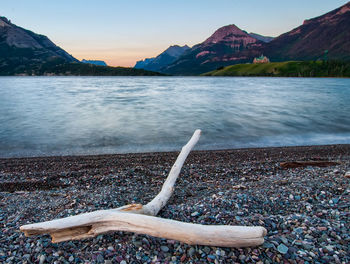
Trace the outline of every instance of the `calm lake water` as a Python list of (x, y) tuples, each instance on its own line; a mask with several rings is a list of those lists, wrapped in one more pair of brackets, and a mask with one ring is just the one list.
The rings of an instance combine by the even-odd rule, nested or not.
[(217, 78), (185, 77), (0, 77), (0, 157), (116, 153), (179, 150), (198, 127), (204, 131), (196, 149), (219, 149), (249, 147), (349, 143), (350, 143), (350, 79), (286, 78)]

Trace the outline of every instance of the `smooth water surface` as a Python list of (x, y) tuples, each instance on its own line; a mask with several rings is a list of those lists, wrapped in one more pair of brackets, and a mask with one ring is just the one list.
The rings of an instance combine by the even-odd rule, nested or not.
[(203, 133), (196, 149), (219, 149), (249, 147), (349, 143), (350, 143), (350, 79), (288, 78), (249, 78), (173, 77), (0, 77), (0, 157), (116, 153), (179, 150), (197, 128), (202, 129)]

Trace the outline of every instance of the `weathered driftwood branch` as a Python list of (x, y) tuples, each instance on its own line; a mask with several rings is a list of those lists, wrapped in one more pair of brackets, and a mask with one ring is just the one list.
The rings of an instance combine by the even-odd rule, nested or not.
[(339, 162), (329, 161), (292, 161), (290, 162), (282, 162), (281, 161), (280, 166), (285, 169), (292, 168), (305, 167), (310, 166), (323, 167), (339, 165), (340, 164)]
[(196, 130), (189, 142), (183, 147), (164, 184), (160, 192), (154, 199), (144, 206), (140, 204), (132, 204), (117, 208), (108, 210), (101, 210), (49, 221), (21, 226), (20, 229), (27, 236), (49, 233), (52, 237), (52, 242), (59, 242), (87, 238), (112, 231), (127, 231), (155, 236), (169, 239), (173, 239), (190, 244), (232, 247), (239, 247), (256, 246), (262, 244), (266, 233), (266, 229), (262, 227), (256, 227), (213, 225), (204, 225), (187, 223), (155, 217), (158, 213), (165, 205), (171, 196), (174, 190), (174, 185), (186, 158), (191, 150), (198, 141), (201, 133), (201, 130)]
[(186, 223), (178, 221), (160, 218), (158, 217), (107, 210), (102, 210), (45, 222), (29, 225), (20, 228), (28, 236), (48, 233), (52, 236), (53, 242), (58, 242), (93, 237), (97, 235), (112, 231), (129, 231), (159, 237), (176, 240), (190, 244), (211, 245), (229, 247), (241, 247), (258, 245), (263, 243), (266, 232), (265, 228), (261, 227), (228, 226), (222, 225), (205, 225)]
[(151, 201), (143, 207), (144, 213), (146, 214), (155, 216), (165, 205), (171, 196), (174, 191), (174, 186), (183, 165), (188, 155), (194, 146), (195, 146), (199, 139), (201, 134), (201, 130), (196, 130), (188, 143), (183, 147), (168, 176), (162, 187), (161, 192)]

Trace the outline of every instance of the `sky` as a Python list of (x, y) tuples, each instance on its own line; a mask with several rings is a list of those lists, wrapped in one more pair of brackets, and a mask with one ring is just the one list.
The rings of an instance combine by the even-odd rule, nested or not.
[(112, 66), (134, 66), (136, 61), (149, 57), (153, 57), (159, 54), (171, 45), (187, 45), (191, 46), (202, 42), (219, 28), (226, 25), (233, 24), (246, 31), (275, 37), (292, 29), (302, 24), (305, 19), (309, 19), (321, 15), (346, 4), (349, 0), (295, 0), (291, 1), (271, 0), (144, 0), (63, 0), (56, 1), (39, 0), (0, 0), (0, 16), (4, 16), (11, 20), (14, 24), (47, 36), (56, 44), (78, 59), (86, 59), (103, 60)]

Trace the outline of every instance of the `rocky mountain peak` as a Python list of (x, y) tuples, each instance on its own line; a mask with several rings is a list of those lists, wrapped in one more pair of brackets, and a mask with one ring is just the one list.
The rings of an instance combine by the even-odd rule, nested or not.
[(206, 40), (202, 43), (207, 45), (210, 44), (215, 44), (221, 42), (235, 42), (233, 41), (244, 39), (246, 44), (249, 43), (253, 43), (257, 41), (257, 40), (249, 35), (233, 24), (232, 24), (220, 28), (213, 33), (215, 34), (212, 35)]
[(0, 15), (0, 27), (9, 27), (10, 21), (5, 17), (1, 17)]
[(175, 45), (173, 45), (171, 46), (163, 52), (171, 56), (176, 57), (177, 57), (183, 54), (183, 52), (187, 50), (188, 49), (190, 48), (187, 45), (183, 46)]

